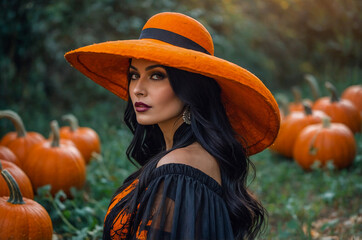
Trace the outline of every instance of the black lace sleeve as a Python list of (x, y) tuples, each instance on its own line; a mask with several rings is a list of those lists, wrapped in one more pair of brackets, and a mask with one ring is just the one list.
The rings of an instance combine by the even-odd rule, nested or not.
[(233, 239), (233, 234), (229, 217), (225, 203), (221, 196), (222, 192), (222, 188), (217, 182), (207, 175), (199, 170), (187, 165), (179, 164), (168, 164), (155, 169), (152, 179), (139, 204), (136, 216), (140, 222), (136, 235), (136, 239), (183, 239), (187, 240), (198, 239)]

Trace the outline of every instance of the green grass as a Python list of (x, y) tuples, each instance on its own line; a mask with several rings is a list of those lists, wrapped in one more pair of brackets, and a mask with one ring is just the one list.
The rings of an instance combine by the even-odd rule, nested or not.
[[(358, 155), (350, 168), (338, 171), (330, 167), (326, 169), (315, 169), (311, 172), (304, 172), (293, 160), (280, 157), (271, 153), (267, 149), (251, 158), (256, 167), (256, 177), (249, 186), (262, 202), (269, 214), (269, 223), (266, 231), (261, 239), (318, 239), (322, 237), (333, 236), (343, 239), (349, 239), (353, 237), (362, 236), (361, 221), (362, 210), (361, 206), (362, 192), (362, 136), (357, 134), (356, 138), (359, 146)], [(54, 229), (60, 239), (101, 239), (103, 220), (105, 213), (113, 192), (121, 185), (123, 180), (136, 168), (126, 160), (125, 150), (130, 140), (131, 136), (127, 130), (105, 124), (98, 131), (102, 132), (102, 154), (93, 159), (87, 168), (87, 181), (83, 190), (74, 190), (75, 197), (71, 200), (60, 201), (62, 194), (60, 193), (54, 198), (49, 197), (47, 193), (48, 187), (44, 187), (36, 198), (49, 212), (53, 221)]]
[(288, 159), (272, 154), (267, 150), (253, 157), (252, 158), (257, 170), (256, 174), (256, 178), (252, 183), (250, 187), (258, 196), (268, 211), (269, 215), (269, 224), (264, 238), (269, 239), (318, 239), (329, 236), (338, 237), (334, 239), (350, 239), (353, 237), (362, 236), (362, 231), (361, 226), (362, 204), (362, 138), (361, 134), (356, 136), (359, 147), (358, 154), (352, 166), (347, 169), (335, 170), (332, 165), (324, 169), (315, 168), (312, 172), (304, 172), (292, 159)]
[[(256, 155), (251, 158), (256, 167), (256, 178), (250, 183), (250, 188), (262, 202), (269, 214), (269, 221), (265, 232), (261, 239), (321, 239), (326, 236), (332, 239), (362, 239), (362, 168), (362, 134), (355, 136), (358, 143), (358, 154), (352, 166), (347, 169), (337, 171), (330, 167), (323, 170), (317, 168), (310, 172), (305, 172), (291, 159), (286, 159), (273, 154), (266, 150)], [(105, 100), (99, 100), (87, 103), (79, 103), (70, 111), (78, 117), (80, 125), (91, 127), (99, 133), (102, 144), (102, 153), (93, 159), (87, 167), (87, 180), (83, 190), (74, 190), (74, 199), (62, 201), (62, 192), (53, 198), (48, 195), (49, 187), (43, 187), (36, 198), (48, 211), (52, 219), (55, 233), (59, 239), (100, 239), (102, 235), (103, 221), (111, 197), (127, 176), (136, 169), (127, 159), (125, 152), (131, 138), (131, 134), (122, 123), (121, 116), (124, 111), (124, 104), (116, 97)], [(25, 103), (23, 107), (16, 105), (7, 107), (19, 112), (28, 130), (41, 132), (44, 136), (48, 136), (49, 128), (49, 122), (54, 119), (60, 119), (61, 115), (68, 113), (56, 108), (46, 111), (40, 108), (36, 108), (28, 112)], [(2, 120), (0, 134), (14, 130), (9, 121)], [(343, 83), (338, 89), (344, 89), (349, 83)]]

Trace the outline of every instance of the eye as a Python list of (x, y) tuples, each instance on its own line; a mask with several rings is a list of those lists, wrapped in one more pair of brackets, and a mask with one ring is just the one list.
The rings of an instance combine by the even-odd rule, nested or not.
[(152, 80), (162, 80), (167, 76), (163, 73), (159, 72), (156, 72), (152, 74), (151, 77)]
[(129, 79), (132, 80), (137, 80), (139, 78), (139, 74), (135, 72), (130, 72), (129, 75)]

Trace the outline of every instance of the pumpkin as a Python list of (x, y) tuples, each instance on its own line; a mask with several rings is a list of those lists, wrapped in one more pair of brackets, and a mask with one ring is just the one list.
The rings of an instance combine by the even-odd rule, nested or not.
[[(1, 159), (0, 162), (0, 171), (4, 169), (5, 169), (11, 173), (11, 174), (15, 179), (18, 184), (21, 191), (26, 198), (33, 199), (34, 197), (32, 186), (30, 180), (23, 170), (22, 171), (19, 167), (12, 163)], [(10, 194), (7, 184), (3, 178), (0, 178), (0, 196), (9, 196)]]
[(331, 121), (337, 123), (342, 123), (351, 129), (353, 133), (359, 132), (361, 129), (361, 118), (360, 114), (358, 110), (353, 103), (346, 99), (340, 99), (338, 95), (335, 87), (330, 83), (326, 82), (325, 86), (331, 93), (331, 97), (323, 97), (319, 99), (314, 103), (313, 108), (315, 110), (320, 110), (324, 112), (331, 117)]
[(346, 99), (352, 102), (360, 112), (361, 114), (362, 112), (362, 85), (353, 85), (351, 86), (350, 86), (344, 90), (341, 96), (342, 99)]
[(294, 102), (289, 103), (289, 112), (298, 111), (304, 111), (304, 107), (303, 102), (307, 102), (310, 105), (314, 103), (311, 100), (307, 99), (303, 100), (302, 97), (300, 89), (297, 87), (295, 85), (292, 89), (292, 91), (294, 98)]
[(22, 169), (22, 163), (26, 157), (27, 154), (33, 145), (45, 140), (45, 138), (40, 134), (36, 132), (27, 132), (21, 119), (18, 114), (10, 110), (4, 110), (0, 112), (0, 118), (6, 118), (10, 119), (13, 123), (16, 130), (16, 132), (11, 132), (6, 134), (1, 140), (0, 144), (9, 148), (17, 157), (20, 163), (19, 165)]
[(70, 189), (72, 187), (81, 188), (84, 184), (86, 175), (85, 162), (80, 152), (70, 140), (64, 140), (59, 138), (59, 129), (57, 121), (51, 121), (52, 136), (51, 139), (45, 141), (34, 146), (29, 153), (24, 165), (24, 171), (29, 177), (35, 190), (39, 187), (50, 184), (51, 186), (51, 194), (55, 195), (59, 190), (63, 190), (68, 196), (71, 196)]
[(297, 137), (301, 130), (308, 125), (321, 122), (322, 117), (327, 115), (320, 111), (312, 111), (312, 110), (309, 104), (305, 102), (304, 105), (304, 111), (296, 111), (292, 112), (286, 117), (285, 117), (281, 123), (280, 129), (277, 137), (274, 143), (268, 148), (273, 152), (278, 153), (286, 157), (291, 158), (293, 155), (293, 148)]
[(0, 171), (7, 184), (10, 191), (10, 197), (0, 197), (0, 239), (23, 239), (46, 240), (52, 240), (53, 229), (51, 219), (46, 210), (38, 203), (28, 198), (23, 198), (20, 190), (15, 180), (7, 170)]
[(334, 165), (337, 169), (345, 168), (352, 164), (356, 154), (357, 148), (354, 136), (351, 130), (343, 124), (339, 123), (331, 123), (329, 117), (325, 117), (322, 124), (315, 124), (308, 126), (301, 131), (295, 143), (293, 154), (295, 160), (304, 170), (310, 170), (315, 161), (319, 161), (322, 167), (325, 166), (328, 161), (332, 161)]
[(14, 153), (8, 148), (4, 146), (0, 146), (0, 159), (8, 161), (13, 163), (20, 167), (20, 162)]
[(78, 149), (82, 154), (86, 162), (89, 163), (93, 152), (100, 153), (100, 142), (98, 134), (92, 129), (87, 127), (79, 127), (78, 120), (73, 114), (69, 114), (62, 117), (63, 120), (69, 122), (70, 126), (65, 126), (60, 129), (60, 138), (69, 139), (74, 142), (74, 143)]

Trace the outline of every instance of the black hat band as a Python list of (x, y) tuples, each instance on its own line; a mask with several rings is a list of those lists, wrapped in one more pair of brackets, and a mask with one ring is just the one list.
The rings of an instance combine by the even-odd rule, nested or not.
[(144, 38), (158, 40), (180, 47), (197, 51), (205, 53), (211, 55), (208, 51), (197, 43), (183, 36), (173, 32), (167, 30), (155, 28), (147, 28), (143, 30), (142, 31), (139, 38), (140, 39), (146, 39)]

